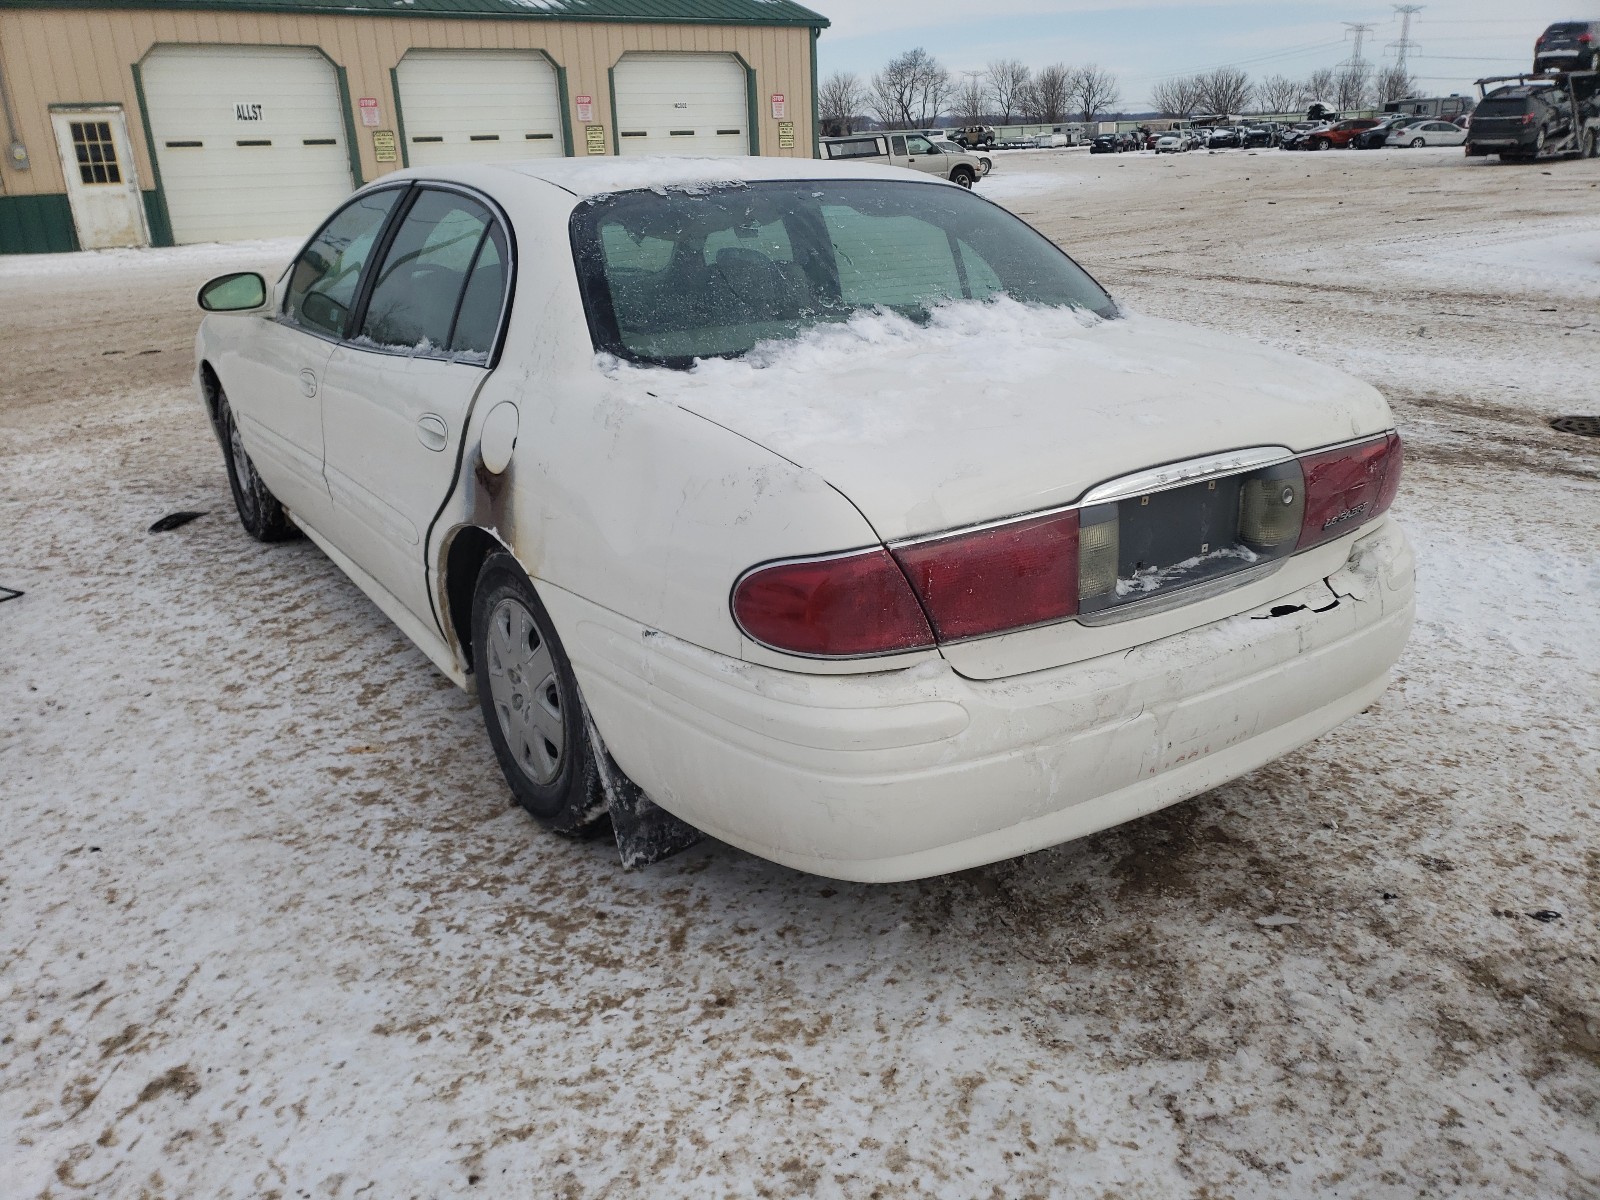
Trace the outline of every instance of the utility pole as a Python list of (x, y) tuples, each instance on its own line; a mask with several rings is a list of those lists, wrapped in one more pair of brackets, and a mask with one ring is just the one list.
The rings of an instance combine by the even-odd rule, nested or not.
[(1365, 35), (1374, 31), (1374, 25), (1361, 23), (1344, 22), (1349, 34), (1354, 34), (1354, 46), (1350, 62), (1355, 63), (1362, 62), (1362, 46)]
[(1390, 47), (1397, 49), (1397, 64), (1401, 72), (1405, 70), (1409, 53), (1416, 48), (1408, 35), (1412, 16), (1423, 10), (1424, 5), (1411, 5), (1393, 4), (1393, 9), (1402, 19), (1402, 30), (1398, 42), (1390, 43)]

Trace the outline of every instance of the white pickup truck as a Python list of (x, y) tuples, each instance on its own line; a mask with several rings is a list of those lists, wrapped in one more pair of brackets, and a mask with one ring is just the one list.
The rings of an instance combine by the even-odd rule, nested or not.
[(963, 151), (952, 142), (937, 143), (923, 134), (912, 132), (874, 132), (821, 139), (822, 157), (832, 160), (858, 160), (904, 167), (936, 175), (969, 188), (987, 173), (988, 164), (984, 157)]

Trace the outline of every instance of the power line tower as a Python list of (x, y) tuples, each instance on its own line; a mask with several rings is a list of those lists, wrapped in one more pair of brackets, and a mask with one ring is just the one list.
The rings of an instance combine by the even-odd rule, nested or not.
[(1348, 32), (1346, 36), (1353, 35), (1354, 39), (1353, 53), (1349, 61), (1353, 63), (1363, 62), (1362, 53), (1363, 42), (1366, 34), (1373, 32), (1374, 26), (1370, 24), (1360, 23), (1344, 22)]
[(1397, 66), (1402, 71), (1406, 70), (1408, 54), (1419, 47), (1410, 39), (1409, 32), (1412, 16), (1421, 11), (1426, 6), (1394, 4), (1393, 9), (1402, 19), (1402, 30), (1398, 42), (1389, 43), (1389, 47), (1397, 50)]

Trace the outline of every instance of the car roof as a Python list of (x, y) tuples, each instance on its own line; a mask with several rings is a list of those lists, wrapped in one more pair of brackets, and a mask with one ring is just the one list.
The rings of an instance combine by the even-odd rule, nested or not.
[(709, 186), (728, 183), (815, 179), (878, 179), (903, 181), (921, 176), (898, 167), (868, 165), (860, 161), (746, 156), (712, 157), (661, 156), (556, 158), (494, 163), (468, 163), (425, 170), (413, 168), (384, 176), (385, 181), (408, 178), (429, 179), (482, 185), (492, 179), (504, 186), (510, 176), (542, 181), (581, 197), (591, 197), (626, 191), (665, 187)]

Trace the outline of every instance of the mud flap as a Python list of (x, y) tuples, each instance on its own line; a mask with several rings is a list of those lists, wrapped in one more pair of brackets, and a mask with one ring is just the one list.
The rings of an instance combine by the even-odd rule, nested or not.
[(691, 847), (705, 838), (704, 833), (657, 806), (620, 768), (610, 754), (585, 704), (584, 717), (597, 769), (598, 785), (603, 795), (603, 810), (609, 814), (623, 868), (628, 870), (657, 863)]

